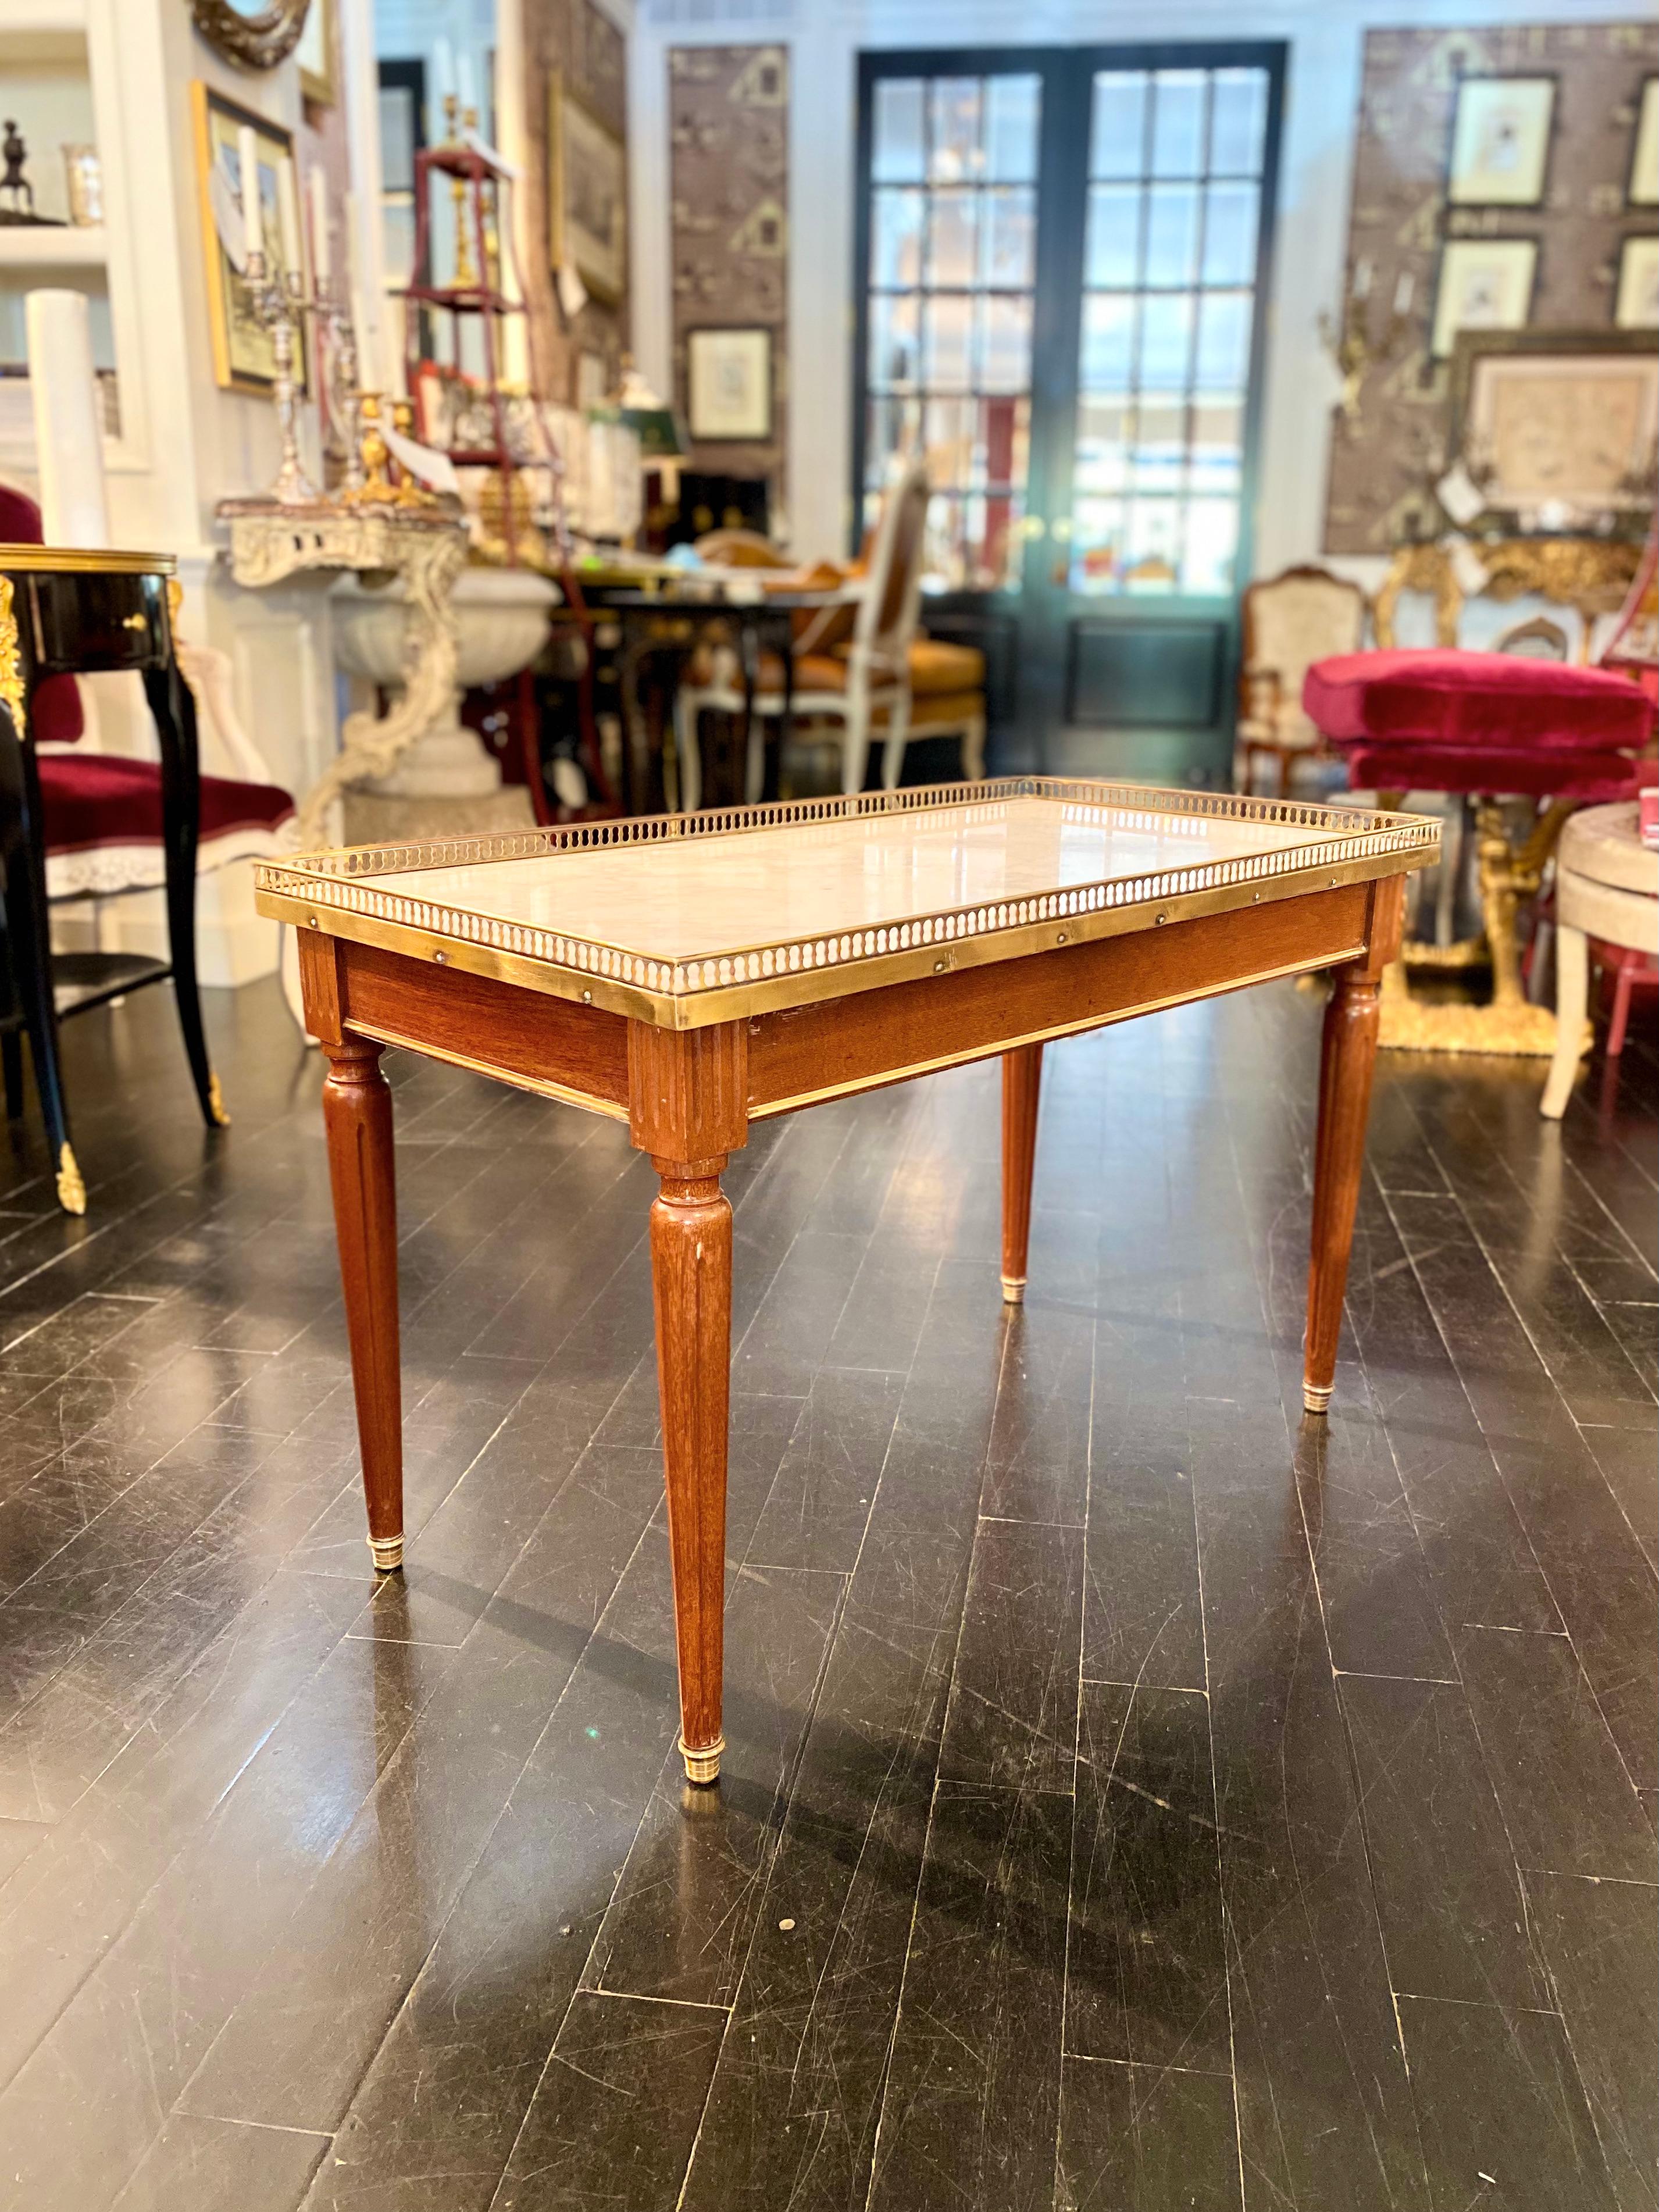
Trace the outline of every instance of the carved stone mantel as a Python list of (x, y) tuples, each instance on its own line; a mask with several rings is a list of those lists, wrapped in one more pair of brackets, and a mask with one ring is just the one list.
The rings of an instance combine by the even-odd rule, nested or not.
[[(1463, 557), (1472, 555), (1486, 574), (1480, 595), (1504, 602), (1534, 594), (1576, 610), (1588, 626), (1596, 616), (1616, 611), (1623, 603), (1641, 561), (1641, 544), (1622, 540), (1585, 538), (1541, 538), (1468, 542)], [(1377, 647), (1389, 650), (1395, 643), (1394, 623), (1396, 604), (1402, 592), (1421, 592), (1435, 599), (1436, 644), (1447, 648), (1456, 647), (1460, 617), (1468, 595), (1458, 577), (1458, 553), (1448, 544), (1428, 543), (1397, 548), (1372, 605)]]
[(408, 610), (408, 661), (403, 688), (384, 716), (360, 711), (345, 717), (340, 753), (302, 799), (284, 841), (291, 849), (311, 849), (326, 842), (328, 809), (345, 791), (388, 774), (418, 736), (450, 710), (458, 679), (458, 634), (451, 593), (465, 560), (466, 532), (459, 520), (418, 511), (279, 507), (270, 502), (231, 501), (218, 510), (230, 527), (230, 570), (237, 585), (255, 589), (280, 584), (303, 572), (331, 570), (403, 578)]

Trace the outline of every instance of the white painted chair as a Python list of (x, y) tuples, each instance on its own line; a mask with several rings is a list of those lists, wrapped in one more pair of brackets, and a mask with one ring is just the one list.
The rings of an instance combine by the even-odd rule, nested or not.
[[(796, 645), (791, 708), (794, 718), (840, 725), (843, 793), (853, 795), (863, 788), (871, 744), (878, 733), (883, 738), (883, 782), (890, 790), (899, 782), (905, 747), (913, 734), (909, 655), (918, 619), (927, 488), (923, 466), (915, 461), (903, 465), (884, 500), (849, 645), (830, 653), (815, 652), (811, 629)], [(693, 811), (701, 802), (700, 716), (708, 709), (740, 715), (744, 705), (742, 686), (719, 665), (710, 683), (681, 687), (675, 702), (675, 735), (680, 768), (681, 806)], [(745, 763), (745, 798), (752, 804), (761, 794), (764, 764), (763, 721), (783, 714), (782, 671), (763, 661)]]
[(1556, 1049), (1540, 1107), (1544, 1117), (1559, 1120), (1564, 1115), (1588, 1036), (1589, 969), (1591, 945), (1619, 974), (1619, 990), (1607, 1048), (1610, 1057), (1621, 1050), (1631, 983), (1659, 957), (1659, 854), (1644, 846), (1639, 836), (1636, 801), (1585, 808), (1565, 823), (1558, 852), (1555, 890), (1558, 991)]

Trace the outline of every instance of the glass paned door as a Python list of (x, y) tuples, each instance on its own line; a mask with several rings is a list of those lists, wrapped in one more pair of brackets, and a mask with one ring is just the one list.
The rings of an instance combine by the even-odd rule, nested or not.
[[(894, 456), (923, 453), (932, 485), (924, 620), (959, 637), (1000, 630), (1017, 643), (1018, 698), (1004, 762), (1214, 780), (1227, 760), (1238, 588), (1245, 569), (1261, 343), (1257, 304), (1265, 283), (1283, 69), (1279, 46), (1194, 46), (867, 54), (861, 62), (855, 484), (860, 533), (872, 523)], [(1169, 743), (1126, 753), (1127, 732), (1171, 732)]]
[(1127, 593), (1226, 598), (1235, 589), (1268, 81), (1263, 68), (1102, 70), (1093, 78), (1071, 539), (1071, 590), (1091, 599)]
[(871, 131), (866, 388), (860, 512), (865, 528), (872, 525), (893, 458), (923, 452), (932, 489), (926, 556), (930, 582), (946, 590), (997, 591), (1008, 584), (1019, 559), (1029, 452), (1041, 78), (1027, 73), (887, 76), (875, 84)]

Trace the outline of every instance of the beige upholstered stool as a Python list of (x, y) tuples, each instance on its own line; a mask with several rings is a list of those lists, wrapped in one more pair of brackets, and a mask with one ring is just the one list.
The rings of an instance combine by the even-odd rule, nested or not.
[(1659, 954), (1659, 854), (1641, 844), (1638, 824), (1638, 805), (1633, 801), (1585, 808), (1568, 819), (1560, 838), (1555, 892), (1558, 943), (1558, 1042), (1540, 1109), (1548, 1118), (1559, 1119), (1564, 1114), (1585, 1038), (1590, 941), (1653, 958)]

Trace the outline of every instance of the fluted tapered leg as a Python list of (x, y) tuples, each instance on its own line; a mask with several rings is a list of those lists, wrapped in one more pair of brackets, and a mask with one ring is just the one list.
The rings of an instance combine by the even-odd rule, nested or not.
[(1364, 1167), (1364, 1142), (1380, 1025), (1382, 977), (1399, 952), (1403, 926), (1406, 876), (1385, 878), (1372, 887), (1364, 951), (1336, 970), (1322, 1032), (1303, 1395), (1306, 1412), (1325, 1414), (1331, 1399), (1357, 1206)]
[(653, 1157), (661, 1187), (649, 1216), (656, 1336), (682, 1714), (680, 1747), (690, 1780), (704, 1784), (717, 1779), (722, 1751), (721, 1698), (732, 1237), (731, 1205), (720, 1187), (720, 1158), (683, 1163)]
[(403, 1559), (403, 1488), (396, 1217), (391, 1092), (380, 1066), (382, 1045), (347, 1033), (338, 1042), (324, 1042), (331, 1069), (322, 1091), (340, 1264), (344, 1293), (371, 1553), (377, 1571), (390, 1573)]
[(1304, 1405), (1308, 1413), (1323, 1414), (1330, 1404), (1364, 1158), (1364, 1142), (1380, 1022), (1380, 980), (1354, 967), (1340, 970), (1323, 1024), (1307, 1322), (1304, 1343)]
[(1001, 1278), (1004, 1299), (1010, 1304), (1022, 1303), (1026, 1279), (1032, 1187), (1043, 1047), (1038, 1044), (1018, 1048), (1003, 1054), (1002, 1184), (1003, 1228)]

